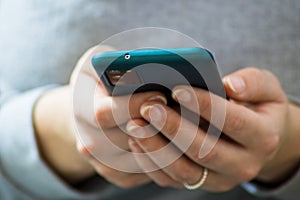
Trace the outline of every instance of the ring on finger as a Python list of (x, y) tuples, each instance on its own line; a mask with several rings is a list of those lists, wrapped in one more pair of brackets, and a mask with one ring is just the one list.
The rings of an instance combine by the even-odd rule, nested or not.
[(195, 190), (201, 188), (204, 184), (208, 176), (208, 170), (207, 168), (203, 168), (202, 176), (199, 181), (195, 184), (191, 185), (187, 183), (183, 183), (184, 187), (189, 190)]

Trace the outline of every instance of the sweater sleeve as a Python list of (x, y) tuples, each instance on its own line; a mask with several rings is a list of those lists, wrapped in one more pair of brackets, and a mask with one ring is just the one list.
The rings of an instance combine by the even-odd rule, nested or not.
[[(32, 117), (32, 111), (35, 103), (42, 93), (56, 86), (51, 85), (35, 89), (24, 93), (12, 92), (12, 90), (6, 90), (2, 88), (0, 95), (0, 152), (0, 178), (4, 177), (5, 181), (0, 181), (0, 188), (11, 188), (8, 190), (0, 190), (0, 196), (8, 196), (16, 193), (20, 194), (19, 198), (26, 199), (21, 195), (32, 197), (29, 199), (46, 199), (51, 197), (51, 199), (93, 199), (97, 197), (99, 200), (99, 193), (103, 192), (101, 184), (107, 184), (102, 180), (88, 187), (88, 192), (80, 191), (70, 186), (58, 177), (47, 165), (42, 159), (38, 149), (34, 132)], [(4, 184), (11, 184), (9, 187)], [(94, 186), (96, 191), (92, 191)]]
[(300, 185), (300, 170), (298, 167), (298, 169), (292, 177), (284, 183), (278, 187), (276, 188), (267, 188), (262, 185), (257, 184), (248, 182), (249, 183), (243, 183), (242, 186), (245, 190), (254, 195), (259, 196), (266, 197), (275, 196), (281, 199), (298, 200), (300, 195), (299, 187)]

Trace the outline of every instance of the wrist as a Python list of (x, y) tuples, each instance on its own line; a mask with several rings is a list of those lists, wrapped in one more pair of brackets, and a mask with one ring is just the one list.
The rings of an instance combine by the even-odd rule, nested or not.
[(298, 120), (300, 116), (300, 108), (290, 103), (288, 106), (287, 125), (285, 131), (286, 137), (282, 144), (280, 149), (275, 156), (267, 165), (261, 172), (257, 178), (258, 181), (267, 184), (275, 186), (283, 183), (293, 176), (296, 171), (298, 171), (300, 158), (300, 153), (298, 148), (300, 140), (300, 128)]
[(77, 152), (76, 145), (76, 140), (71, 121), (72, 117), (71, 106), (71, 91), (70, 87), (66, 86), (48, 92), (41, 96), (36, 103), (33, 115), (33, 119), (35, 128), (35, 132), (39, 148), (40, 153), (45, 162), (60, 176), (69, 182), (74, 183), (83, 179), (93, 174), (92, 168), (84, 158)]

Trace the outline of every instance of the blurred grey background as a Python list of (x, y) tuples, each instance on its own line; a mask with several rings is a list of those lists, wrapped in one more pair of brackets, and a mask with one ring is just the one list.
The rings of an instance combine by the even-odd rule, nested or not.
[(300, 96), (300, 0), (253, 0), (249, 1), (235, 0), (200, 0), (196, 1), (186, 0), (154, 0), (150, 1), (144, 0), (128, 0), (124, 1), (110, 0), (25, 0), (0, 0), (0, 80), (19, 91), (51, 83), (67, 83), (70, 74), (80, 55), (88, 48), (100, 42), (113, 34), (132, 28), (148, 26), (156, 26), (174, 29), (186, 34), (197, 40), (201, 44), (213, 51), (223, 75), (242, 67), (253, 66), (269, 69), (277, 75), (287, 93)]

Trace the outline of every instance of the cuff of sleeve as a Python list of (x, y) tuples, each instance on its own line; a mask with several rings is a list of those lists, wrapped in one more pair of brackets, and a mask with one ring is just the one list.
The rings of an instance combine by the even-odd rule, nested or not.
[[(298, 168), (298, 169), (290, 179), (280, 186), (272, 189), (264, 187), (261, 185), (256, 184), (248, 182), (249, 183), (243, 183), (241, 186), (247, 191), (252, 194), (259, 196), (274, 196), (281, 197), (285, 199), (299, 199), (300, 193), (299, 187), (300, 183), (300, 168)], [(288, 97), (289, 101), (295, 104), (300, 105), (300, 98), (294, 96), (288, 95)]]
[(267, 197), (272, 196), (280, 197), (284, 199), (299, 199), (300, 193), (299, 189), (300, 181), (300, 168), (298, 168), (293, 177), (278, 187), (276, 188), (267, 188), (261, 185), (260, 185), (253, 183), (247, 182), (249, 183), (244, 183), (241, 185), (245, 190), (254, 195)]
[[(30, 194), (30, 195), (42, 198), (49, 197), (53, 199), (65, 198), (70, 199), (85, 199), (94, 196), (96, 192), (91, 192), (83, 193), (76, 190), (65, 183), (44, 163), (39, 153), (34, 132), (32, 117), (32, 113), (35, 101), (46, 91), (56, 86), (47, 86), (24, 93), (13, 97), (2, 106), (0, 112), (0, 161), (1, 161), (0, 165), (5, 175), (13, 185), (15, 185), (18, 189)], [(101, 184), (97, 186), (101, 189)]]

